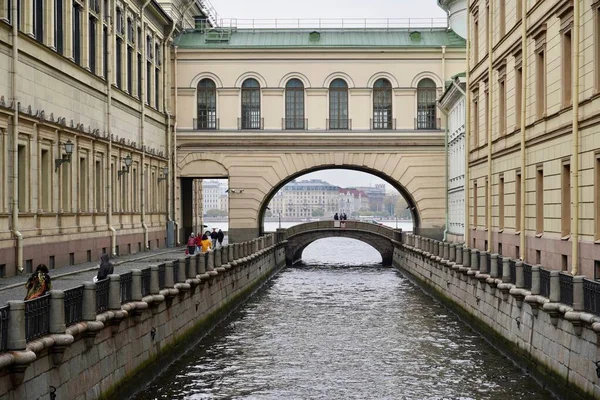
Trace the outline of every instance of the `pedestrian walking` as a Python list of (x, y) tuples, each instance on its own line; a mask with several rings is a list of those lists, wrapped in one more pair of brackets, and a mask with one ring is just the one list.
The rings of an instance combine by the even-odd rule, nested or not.
[(95, 282), (106, 279), (108, 275), (113, 274), (114, 270), (114, 266), (113, 265), (109, 260), (109, 255), (107, 254), (102, 254), (100, 262), (100, 266), (97, 275), (94, 279), (94, 283)]
[(51, 288), (51, 279), (49, 275), (48, 267), (44, 264), (37, 265), (36, 271), (32, 273), (25, 286), (27, 290), (26, 296), (24, 300), (29, 300), (33, 299), (38, 298), (46, 294)]
[(339, 216), (338, 213), (335, 213), (334, 218), (334, 220), (339, 220)]
[(212, 242), (206, 234), (204, 234), (201, 239), (201, 250), (204, 254), (205, 253), (210, 249), (212, 248)]
[(224, 234), (222, 230), (220, 229), (219, 229), (217, 234), (217, 238), (219, 246), (221, 247), (224, 239)]
[(188, 238), (187, 247), (188, 253), (189, 255), (193, 255), (195, 253), (196, 243), (194, 233), (191, 233), (190, 237)]
[(213, 228), (213, 230), (210, 235), (210, 237), (212, 241), (212, 247), (215, 248), (217, 247), (218, 235), (218, 231), (217, 233), (216, 228)]

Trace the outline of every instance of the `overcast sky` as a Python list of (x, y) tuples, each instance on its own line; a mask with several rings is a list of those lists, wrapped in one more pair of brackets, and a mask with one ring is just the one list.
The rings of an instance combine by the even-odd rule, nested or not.
[(431, 18), (446, 17), (445, 13), (437, 4), (435, 0), (352, 0), (255, 0), (210, 0), (221, 18), (255, 19), (272, 18), (411, 18)]
[(381, 183), (385, 183), (387, 187), (386, 192), (391, 193), (396, 191), (393, 187), (383, 180), (373, 175), (359, 171), (340, 169), (333, 169), (331, 170), (325, 170), (311, 173), (301, 176), (296, 180), (320, 179), (326, 181), (331, 184), (342, 187), (371, 186)]

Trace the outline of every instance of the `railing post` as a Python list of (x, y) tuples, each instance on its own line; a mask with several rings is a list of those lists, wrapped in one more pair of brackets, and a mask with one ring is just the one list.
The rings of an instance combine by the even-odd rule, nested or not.
[(50, 290), (50, 303), (49, 318), (50, 316), (49, 332), (52, 334), (64, 334), (66, 330), (64, 307), (64, 292), (61, 290)]
[(187, 269), (186, 278), (191, 279), (195, 279), (197, 274), (197, 267), (199, 256), (199, 254), (193, 255), (193, 259), (190, 258), (188, 261), (189, 261), (189, 268)]
[(228, 264), (230, 260), (229, 259), (229, 245), (223, 245), (221, 249), (221, 261), (223, 265)]
[(174, 267), (173, 262), (166, 262), (165, 265), (165, 288), (174, 288)]
[(222, 266), (221, 253), (222, 255), (222, 248), (217, 248), (213, 250), (214, 258), (214, 268), (218, 268)]
[(481, 251), (479, 260), (480, 262), (479, 266), (479, 270), (481, 274), (488, 274), (489, 272), (487, 260), (487, 256), (488, 252), (486, 251)]
[(552, 302), (560, 302), (560, 282), (559, 271), (550, 271), (550, 295), (549, 300)]
[(540, 266), (538, 265), (534, 265), (536, 266), (532, 266), (531, 273), (532, 284), (531, 287), (531, 294), (534, 295), (539, 295), (540, 293)]
[(214, 269), (214, 250), (210, 250), (206, 253), (207, 255), (207, 260), (206, 267), (206, 271), (213, 271)]
[(500, 278), (501, 276), (501, 271), (498, 270), (498, 254), (494, 253), (493, 252), (490, 256), (490, 263), (491, 265), (489, 266), (490, 276), (492, 278)]
[(470, 249), (465, 245), (462, 250), (462, 265), (465, 267), (470, 267), (471, 265), (471, 260)]
[(515, 287), (518, 288), (523, 288), (524, 286), (524, 276), (523, 265), (522, 261), (517, 261), (515, 264), (516, 278), (515, 283)]
[(197, 270), (197, 274), (202, 274), (206, 273), (207, 253), (200, 253), (198, 257)]
[(253, 242), (252, 252), (255, 253), (256, 253), (260, 250), (259, 247), (259, 241), (258, 239), (254, 239)]
[(573, 276), (573, 304), (572, 306), (574, 311), (584, 311), (584, 297), (583, 282), (584, 276), (579, 275), (577, 276)]
[(508, 283), (511, 281), (510, 262), (510, 257), (502, 257), (502, 282), (504, 283)]
[(229, 244), (228, 247), (228, 262), (232, 262), (232, 261), (236, 260), (236, 257), (234, 257), (234, 250), (235, 246), (233, 244)]
[(187, 260), (185, 258), (182, 260), (180, 259), (176, 266), (178, 270), (177, 282), (173, 282), (176, 283), (185, 283), (187, 278), (186, 273), (186, 264)]
[(238, 243), (234, 243), (233, 246), (233, 260), (238, 260), (240, 257), (239, 252), (240, 244)]
[(87, 281), (83, 283), (84, 289), (83, 298), (82, 313), (82, 317), (83, 321), (96, 321), (97, 304), (96, 301), (96, 285), (92, 282)]
[(131, 269), (132, 277), (131, 286), (132, 294), (131, 292), (132, 297), (132, 301), (142, 301), (142, 271), (138, 269)]
[(463, 246), (462, 244), (458, 244), (457, 246), (456, 244), (456, 253), (455, 260), (456, 264), (462, 265), (463, 263)]
[(470, 269), (473, 270), (479, 270), (479, 254), (478, 256), (479, 251), (476, 249), (471, 249), (471, 258)]
[(108, 307), (111, 310), (121, 310), (120, 291), (120, 275), (112, 274), (108, 276), (109, 280), (109, 284)]
[(155, 294), (159, 294), (160, 290), (159, 279), (159, 266), (157, 265), (151, 265), (150, 268), (151, 272), (150, 279), (150, 294), (155, 295)]
[(454, 262), (456, 262), (456, 246), (453, 242), (452, 244), (449, 244), (449, 261)]
[(25, 305), (23, 301), (13, 300), (15, 301), (8, 301), (9, 307), (9, 315), (7, 337), (7, 349), (16, 351), (25, 350), (26, 346), (25, 317)]

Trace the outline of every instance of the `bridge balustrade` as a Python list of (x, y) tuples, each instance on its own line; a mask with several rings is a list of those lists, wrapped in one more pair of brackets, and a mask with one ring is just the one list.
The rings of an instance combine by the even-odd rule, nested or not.
[(67, 327), (79, 322), (83, 320), (83, 306), (84, 286), (82, 285), (75, 288), (69, 289), (64, 291), (64, 303), (65, 323)]

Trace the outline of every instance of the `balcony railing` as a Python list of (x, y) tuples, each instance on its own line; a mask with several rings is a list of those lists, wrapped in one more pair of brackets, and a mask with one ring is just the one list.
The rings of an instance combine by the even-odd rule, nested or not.
[(326, 124), (327, 130), (352, 130), (352, 119), (346, 119), (348, 118), (344, 119), (326, 119)]
[(282, 130), (307, 130), (308, 128), (308, 120), (305, 118), (295, 118), (285, 117), (287, 118), (282, 118)]
[(26, 340), (29, 341), (36, 339), (49, 333), (50, 328), (50, 294), (45, 295), (32, 300), (25, 301), (25, 324)]
[(573, 276), (569, 274), (561, 272), (559, 273), (560, 295), (560, 302), (567, 305), (572, 306), (573, 304)]
[(132, 273), (131, 272), (120, 275), (120, 284), (121, 300), (121, 304), (123, 304), (132, 301)]
[(83, 320), (83, 305), (84, 287), (80, 286), (75, 288), (66, 290), (64, 292), (64, 304), (65, 322), (66, 326), (70, 326)]
[(523, 263), (523, 270), (524, 284), (524, 288), (530, 290), (532, 286), (532, 267), (531, 265), (527, 263)]
[(107, 278), (100, 281), (96, 282), (96, 301), (97, 313), (101, 313), (107, 310), (108, 308), (109, 283), (111, 281)]
[(159, 287), (161, 290), (165, 288), (165, 278), (166, 268), (165, 264), (160, 264), (158, 267)]
[(150, 294), (151, 278), (151, 270), (150, 268), (146, 268), (141, 271), (141, 280), (142, 296), (147, 296)]
[(9, 306), (7, 305), (0, 308), (0, 351), (4, 351), (7, 349), (8, 339), (8, 334), (9, 312)]
[(414, 130), (441, 130), (441, 119), (432, 117), (424, 117), (422, 118), (414, 118)]
[(193, 124), (194, 130), (203, 131), (210, 130), (219, 130), (220, 128), (220, 122), (219, 118), (202, 118), (198, 119), (197, 118), (193, 119)]
[(550, 271), (546, 269), (542, 268), (540, 268), (540, 295), (545, 297), (549, 297), (550, 295)]
[(370, 119), (370, 129), (373, 130), (396, 130), (396, 120), (395, 118), (385, 119), (379, 119), (375, 118), (377, 119)]
[(264, 118), (253, 117), (251, 118), (238, 118), (238, 130), (264, 130)]
[(591, 313), (598, 315), (600, 314), (600, 282), (588, 279), (583, 279), (584, 303), (584, 310)]
[(175, 283), (179, 282), (179, 260), (178, 262), (177, 260), (173, 262), (173, 282)]

